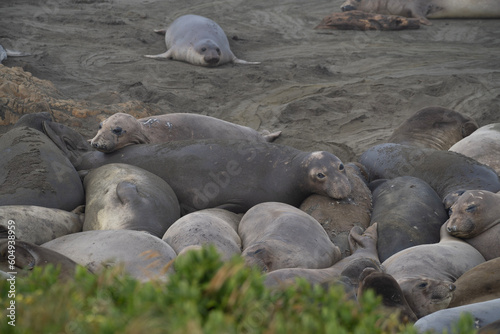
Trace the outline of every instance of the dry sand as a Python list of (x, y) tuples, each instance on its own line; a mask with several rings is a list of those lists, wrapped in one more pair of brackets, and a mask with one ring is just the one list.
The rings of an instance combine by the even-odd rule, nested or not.
[[(255, 1), (226, 0), (210, 2), (198, 0), (159, 1), (155, 0), (1, 0), (0, 5), (0, 44), (7, 48), (31, 52), (31, 57), (6, 59), (4, 66), (20, 67), (41, 79), (50, 80), (66, 99), (85, 100), (97, 105), (114, 105), (120, 102), (139, 100), (158, 109), (161, 113), (190, 112), (213, 116), (260, 130), (284, 131), (278, 142), (306, 150), (329, 150), (345, 161), (351, 161), (369, 147), (385, 141), (395, 127), (420, 108), (433, 105), (447, 107), (471, 116), (481, 125), (500, 121), (500, 20), (432, 20), (433, 25), (414, 30), (392, 32), (318, 31), (313, 29), (325, 15), (338, 11), (343, 0), (325, 1), (271, 0)], [(153, 29), (164, 28), (176, 17), (190, 13), (205, 16), (216, 21), (225, 31), (236, 56), (247, 61), (261, 61), (261, 65), (226, 65), (216, 68), (206, 68), (175, 61), (143, 58), (147, 54), (159, 54), (166, 50), (163, 37), (154, 33)], [(79, 131), (90, 139), (96, 131), (100, 116), (83, 120)], [(4, 125), (0, 133), (9, 129)]]

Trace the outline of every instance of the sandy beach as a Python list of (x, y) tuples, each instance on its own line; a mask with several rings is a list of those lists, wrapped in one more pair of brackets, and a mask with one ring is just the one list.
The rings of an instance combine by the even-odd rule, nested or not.
[[(117, 110), (116, 105), (136, 101), (145, 108), (141, 116), (177, 112), (187, 112), (213, 116), (259, 130), (282, 131), (282, 135), (276, 142), (307, 150), (328, 150), (346, 161), (353, 161), (370, 146), (384, 142), (401, 122), (421, 108), (434, 105), (450, 108), (473, 117), (480, 126), (500, 121), (500, 20), (433, 20), (431, 26), (423, 26), (417, 30), (391, 31), (345, 31), (313, 30), (323, 17), (333, 12), (339, 12), (342, 0), (305, 2), (296, 0), (239, 1), (227, 0), (210, 2), (190, 0), (174, 1), (140, 0), (52, 0), (43, 2), (32, 0), (3, 0), (0, 5), (0, 43), (6, 48), (30, 52), (32, 57), (8, 58), (2, 65), (10, 68), (19, 67), (36, 77), (53, 83), (59, 99), (81, 101), (104, 112), (75, 116), (62, 108), (53, 113), (56, 120), (72, 126), (88, 138), (94, 137), (99, 122)], [(163, 36), (153, 33), (154, 29), (164, 28), (177, 17), (189, 13), (205, 16), (217, 22), (227, 34), (232, 50), (237, 57), (249, 61), (260, 61), (261, 65), (241, 65), (229, 64), (214, 68), (206, 68), (176, 61), (149, 59), (143, 55), (163, 53), (166, 49)], [(10, 96), (0, 96), (0, 117), (4, 119), (9, 111), (6, 106)], [(0, 133), (7, 131), (11, 126), (6, 124), (0, 128)]]

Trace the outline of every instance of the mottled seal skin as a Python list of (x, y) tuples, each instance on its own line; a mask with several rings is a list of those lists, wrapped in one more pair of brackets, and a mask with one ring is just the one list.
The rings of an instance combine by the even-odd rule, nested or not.
[(329, 152), (304, 152), (291, 147), (266, 142), (205, 140), (199, 141), (182, 141), (159, 144), (148, 144), (127, 146), (118, 151), (106, 154), (98, 151), (90, 152), (80, 157), (81, 162), (76, 169), (91, 169), (108, 163), (126, 163), (140, 167), (161, 177), (171, 186), (178, 197), (183, 214), (198, 210), (217, 207), (240, 213), (259, 203), (273, 201), (286, 203), (298, 207), (305, 198), (313, 193), (325, 195), (335, 198), (344, 198), (350, 194), (351, 188), (342, 161)]
[(500, 4), (495, 0), (398, 0), (347, 0), (341, 6), (342, 11), (358, 10), (383, 14), (396, 15), (418, 18), (422, 24), (431, 25), (427, 18), (435, 19), (444, 18), (500, 18)]
[(418, 319), (407, 302), (399, 285), (395, 279), (390, 275), (386, 273), (378, 271), (372, 268), (366, 268), (362, 273), (359, 279), (359, 286), (357, 292), (358, 297), (367, 291), (372, 290), (377, 295), (382, 297), (382, 306), (387, 310), (389, 314), (396, 312), (399, 312), (399, 318), (402, 323), (414, 323)]
[(313, 218), (297, 208), (283, 203), (267, 202), (253, 206), (242, 218), (237, 230), (242, 242), (242, 255), (249, 266), (256, 266), (264, 272), (269, 272), (283, 268), (325, 268), (330, 266), (341, 259), (340, 249), (332, 243), (319, 223)]
[(412, 176), (420, 178), (429, 184), (438, 194), (447, 208), (453, 204), (463, 191), (471, 189), (481, 189), (496, 192), (500, 191), (500, 183), (499, 176), (491, 168), (463, 155), (454, 152), (423, 148), (391, 143), (385, 143), (370, 148), (361, 155), (359, 161), (365, 167), (371, 181), (378, 179), (390, 179), (400, 176)]
[[(249, 64), (260, 64), (260, 62), (249, 62), (237, 58), (231, 51), (227, 37), (221, 27), (214, 21), (202, 16), (194, 15), (185, 15), (175, 19), (165, 32), (165, 42), (168, 50), (164, 53), (156, 55), (147, 55), (144, 57), (153, 58), (165, 58), (187, 62), (196, 65), (213, 67), (228, 63)], [(157, 30), (156, 33), (163, 33), (163, 30)]]
[(462, 275), (469, 270), (485, 261), (484, 257), (474, 248), (465, 242), (448, 234), (444, 223), (441, 229), (441, 238), (439, 243), (414, 246), (401, 251), (395, 254), (382, 263), (385, 272), (393, 276), (400, 286), (408, 303), (418, 318), (447, 307), (451, 300), (455, 287), (453, 283)]
[(500, 222), (500, 194), (481, 190), (469, 190), (464, 192), (452, 206), (449, 210), (450, 216), (446, 223), (447, 230), (453, 236), (461, 238), (471, 238), (475, 237), (496, 225)]
[(372, 207), (372, 194), (358, 168), (352, 163), (345, 164), (346, 174), (350, 182), (352, 191), (349, 196), (343, 199), (333, 199), (326, 196), (314, 194), (306, 198), (299, 208), (313, 217), (321, 224), (327, 233), (331, 241), (340, 248), (343, 257), (351, 255), (349, 243), (349, 234), (353, 226), (359, 226), (364, 230), (369, 226)]
[(23, 276), (28, 274), (35, 267), (44, 267), (50, 264), (59, 268), (59, 279), (70, 279), (74, 276), (77, 265), (77, 263), (65, 256), (55, 251), (27, 242), (19, 240), (15, 240), (15, 271), (10, 268), (9, 256), (10, 254), (9, 239), (0, 239), (0, 270), (10, 273), (11, 272), (17, 272), (17, 275)]
[(242, 216), (226, 210), (220, 209), (205, 209), (186, 215), (179, 219), (167, 230), (162, 239), (166, 242), (179, 254), (188, 248), (192, 249), (194, 245), (200, 248), (206, 245), (213, 245), (221, 256), (222, 260), (226, 261), (230, 259), (235, 255), (241, 255), (241, 240), (237, 232), (239, 223)]
[[(500, 320), (500, 299), (495, 299), (493, 300), (461, 306), (437, 311), (422, 318), (415, 322), (414, 327), (421, 333), (427, 332), (432, 330), (433, 333), (444, 333), (445, 329), (450, 334), (452, 331), (452, 327), (458, 323), (460, 317), (465, 313), (471, 314), (474, 319), (475, 328), (479, 329), (497, 321)], [(482, 332), (486, 334), (487, 332)]]
[(453, 297), (449, 305), (450, 308), (494, 299), (500, 298), (500, 258), (496, 258), (480, 264), (469, 270), (459, 277), (455, 283), (456, 288), (454, 292)]
[(171, 271), (171, 262), (176, 256), (175, 251), (164, 241), (146, 232), (130, 230), (95, 230), (76, 233), (58, 238), (42, 245), (42, 246), (60, 253), (64, 255), (95, 273), (106, 267), (123, 266), (124, 272), (141, 281), (164, 280)]
[(83, 227), (84, 216), (80, 211), (80, 207), (74, 212), (70, 212), (58, 209), (41, 207), (39, 206), (7, 205), (5, 206), (0, 206), (0, 238), (7, 237), (9, 228), (9, 221), (12, 221), (15, 228), (15, 235), (16, 239), (39, 245), (62, 236), (73, 233), (81, 232)]
[(448, 149), (451, 151), (459, 153), (474, 159), (492, 168), (500, 175), (500, 123), (495, 123), (486, 125), (476, 130), (469, 136), (461, 140)]
[(180, 207), (176, 195), (170, 186), (161, 178), (141, 168), (135, 166), (117, 163), (104, 165), (91, 171), (84, 177), (84, 185), (86, 196), (85, 221), (83, 227), (83, 231), (92, 230), (128, 229), (148, 232), (160, 238), (175, 221), (180, 218)]
[(138, 119), (130, 115), (123, 113), (117, 113), (104, 120), (99, 126), (99, 130), (96, 135), (91, 141), (92, 147), (100, 151), (108, 153), (129, 145), (138, 144), (163, 143), (171, 141), (183, 140), (206, 139), (214, 138), (221, 139), (239, 139), (261, 141), (272, 141), (280, 135), (281, 131), (271, 134), (263, 135), (248, 127), (242, 126), (212, 117), (203, 115), (184, 113), (177, 113), (154, 116)]
[(418, 111), (407, 119), (394, 130), (387, 142), (415, 146), (423, 148), (431, 148), (441, 150), (447, 150), (453, 145), (478, 129), (476, 121), (469, 117), (453, 110), (441, 107), (426, 107)]
[(277, 270), (266, 274), (264, 283), (269, 287), (279, 287), (294, 284), (297, 278), (303, 278), (313, 285), (317, 284), (328, 285), (336, 282), (340, 279), (345, 278), (354, 289), (357, 289), (361, 273), (367, 268), (372, 268), (380, 272), (380, 262), (378, 256), (376, 247), (377, 241), (377, 223), (368, 228), (363, 232), (362, 228), (358, 226), (354, 226), (351, 230), (349, 236), (350, 250), (352, 255), (346, 257), (337, 262), (333, 266), (322, 269), (288, 268)]
[(440, 241), (440, 228), (448, 217), (440, 198), (434, 190), (423, 180), (409, 176), (404, 176), (380, 182), (374, 181), (377, 185), (373, 192), (373, 210), (371, 218), (371, 223), (378, 222), (378, 241), (377, 246), (379, 257), (382, 262), (394, 254), (402, 250), (416, 245), (436, 243)]
[(461, 238), (474, 247), (488, 260), (500, 257), (500, 227), (500, 194), (479, 190), (469, 190), (462, 194), (449, 210), (450, 217), (446, 223), (446, 227), (451, 235)]
[(71, 211), (80, 205), (84, 204), (84, 193), (81, 181), (74, 167), (68, 159), (46, 135), (30, 127), (23, 126), (13, 128), (0, 138), (0, 205), (34, 205)]

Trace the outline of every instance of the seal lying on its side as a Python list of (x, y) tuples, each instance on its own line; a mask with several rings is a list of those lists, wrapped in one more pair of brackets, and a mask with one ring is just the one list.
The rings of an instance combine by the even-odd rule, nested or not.
[(266, 141), (274, 141), (281, 133), (281, 131), (271, 134), (261, 134), (254, 130), (248, 127), (239, 125), (222, 120), (213, 117), (195, 114), (183, 113), (177, 113), (160, 115), (137, 119), (131, 115), (123, 113), (117, 113), (104, 120), (99, 126), (99, 130), (96, 135), (91, 141), (91, 146), (100, 151), (108, 153), (129, 145), (137, 144), (162, 143), (171, 141), (214, 138), (219, 139), (236, 139), (253, 140), (261, 142)]
[[(217, 66), (232, 62), (240, 64), (260, 64), (260, 62), (248, 62), (237, 58), (231, 51), (227, 37), (221, 27), (215, 22), (207, 18), (196, 15), (185, 15), (178, 18), (169, 26), (165, 32), (165, 42), (168, 50), (164, 53), (156, 55), (147, 55), (144, 57), (155, 58), (167, 58), (187, 62), (195, 65), (208, 66)], [(156, 33), (163, 33), (163, 30), (157, 30)]]
[(92, 169), (106, 164), (119, 162), (138, 166), (159, 176), (171, 186), (178, 198), (184, 214), (201, 209), (217, 207), (240, 213), (259, 203), (272, 201), (286, 203), (298, 207), (305, 198), (313, 193), (321, 194), (335, 198), (344, 198), (350, 194), (351, 187), (341, 160), (329, 152), (306, 152), (287, 146), (264, 142), (260, 143), (238, 140), (198, 140), (196, 141), (181, 141), (159, 144), (130, 145), (112, 153), (92, 151), (80, 156), (77, 169)]
[(375, 13), (404, 16), (418, 18), (422, 24), (431, 25), (427, 18), (435, 19), (444, 18), (500, 18), (500, 2), (497, 0), (347, 0), (341, 6), (342, 11), (358, 10)]

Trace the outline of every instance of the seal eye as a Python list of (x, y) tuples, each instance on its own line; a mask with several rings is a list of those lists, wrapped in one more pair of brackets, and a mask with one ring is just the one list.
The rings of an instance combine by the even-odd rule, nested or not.
[(467, 207), (465, 211), (468, 212), (475, 212), (477, 207), (475, 206), (477, 205), (471, 205)]
[(320, 172), (321, 173), (317, 173), (317, 177), (320, 179), (322, 179), (326, 177), (325, 174), (324, 174)]
[(426, 287), (427, 287), (428, 283), (426, 282), (422, 282), (424, 283), (420, 283), (417, 287), (422, 289)]
[(113, 129), (112, 132), (113, 134), (117, 135), (121, 135), (122, 133), (123, 132), (121, 127), (117, 127)]
[(206, 47), (202, 47), (201, 50), (203, 52), (205, 52), (207, 50)]
[(102, 123), (103, 122), (99, 123), (99, 127), (98, 128), (99, 130), (102, 129)]
[(221, 53), (220, 49), (218, 48), (216, 48), (216, 51), (219, 56)]
[(338, 168), (340, 170), (338, 171), (343, 171), (345, 168), (343, 164), (341, 163)]

